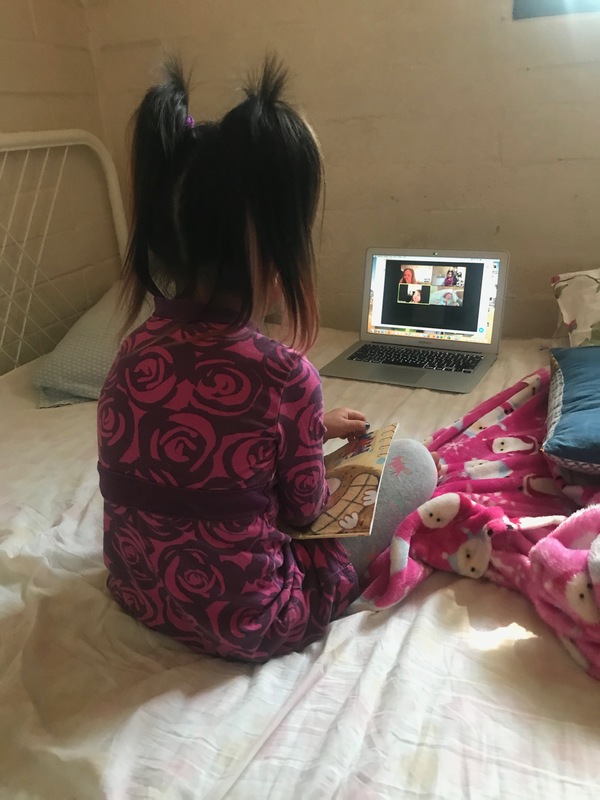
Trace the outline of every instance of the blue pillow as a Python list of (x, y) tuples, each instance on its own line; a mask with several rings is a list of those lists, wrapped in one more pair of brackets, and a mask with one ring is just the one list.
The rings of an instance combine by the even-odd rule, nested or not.
[(543, 445), (545, 455), (562, 467), (578, 472), (600, 475), (600, 346), (589, 346), (582, 348), (554, 348), (550, 350), (551, 362), (551, 378), (547, 422), (547, 433)]

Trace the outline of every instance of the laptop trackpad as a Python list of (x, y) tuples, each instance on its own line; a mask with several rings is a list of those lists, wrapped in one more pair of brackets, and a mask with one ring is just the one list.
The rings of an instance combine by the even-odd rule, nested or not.
[[(426, 374), (426, 370), (417, 368), (396, 366), (389, 366), (381, 364), (370, 364), (368, 369), (364, 371), (364, 379), (379, 382), (409, 386), (415, 386)], [(365, 366), (364, 361), (362, 366)]]

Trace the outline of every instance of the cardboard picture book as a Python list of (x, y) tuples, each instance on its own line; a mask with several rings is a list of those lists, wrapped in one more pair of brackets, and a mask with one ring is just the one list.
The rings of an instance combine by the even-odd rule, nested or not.
[(330, 495), (326, 508), (310, 525), (300, 529), (287, 526), (283, 528), (291, 537), (297, 539), (349, 537), (370, 535), (381, 477), (388, 455), (390, 445), (397, 427), (396, 423), (367, 433), (337, 450), (325, 456), (326, 476), (330, 491)]

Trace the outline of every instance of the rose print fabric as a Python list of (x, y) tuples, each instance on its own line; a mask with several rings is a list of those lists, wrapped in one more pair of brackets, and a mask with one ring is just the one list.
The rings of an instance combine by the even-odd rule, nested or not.
[(211, 317), (198, 303), (157, 299), (155, 314), (125, 340), (104, 385), (98, 404), (99, 482), (105, 503), (104, 550), (110, 591), (126, 612), (140, 621), (199, 652), (254, 661), (301, 649), (321, 636), (331, 620), (339, 616), (357, 595), (357, 577), (339, 541), (295, 543), (277, 527), (278, 518), (295, 525), (308, 523), (320, 513), (328, 498), (322, 453), (323, 405), (319, 375), (306, 359), (248, 326), (234, 331), (225, 312)]

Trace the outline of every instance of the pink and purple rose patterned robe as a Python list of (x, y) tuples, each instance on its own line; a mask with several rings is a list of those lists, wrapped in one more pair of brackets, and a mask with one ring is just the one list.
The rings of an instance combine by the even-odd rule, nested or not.
[(298, 543), (277, 528), (277, 519), (299, 526), (316, 518), (328, 499), (323, 460), (323, 404), (319, 375), (306, 359), (249, 326), (233, 331), (227, 312), (210, 312), (194, 301), (156, 299), (156, 312), (124, 341), (103, 388), (98, 404), (99, 484), (104, 498), (104, 548), (109, 590), (124, 610), (139, 621), (201, 653), (260, 662), (272, 656), (300, 650), (322, 636), (330, 621), (338, 617), (358, 594), (357, 577), (339, 540)]

